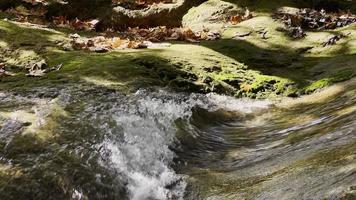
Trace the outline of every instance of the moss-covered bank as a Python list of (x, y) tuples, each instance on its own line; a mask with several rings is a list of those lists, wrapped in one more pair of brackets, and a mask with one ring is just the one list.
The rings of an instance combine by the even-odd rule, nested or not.
[[(1, 53), (0, 60), (8, 64), (7, 70), (18, 73), (14, 76), (1, 78), (0, 89), (5, 90), (15, 90), (24, 89), (35, 86), (69, 83), (86, 82), (126, 91), (133, 91), (140, 87), (161, 86), (170, 86), (181, 91), (212, 92), (222, 93), (240, 97), (263, 98), (281, 96), (297, 96), (310, 93), (333, 83), (350, 79), (355, 75), (356, 67), (356, 24), (339, 29), (326, 31), (308, 32), (305, 38), (298, 40), (294, 40), (285, 33), (283, 24), (273, 19), (271, 15), (273, 10), (282, 6), (291, 4), (280, 1), (270, 4), (260, 1), (250, 8), (254, 11), (255, 17), (242, 23), (224, 28), (222, 40), (201, 42), (200, 44), (191, 44), (175, 43), (170, 46), (156, 49), (132, 50), (124, 50), (100, 54), (81, 51), (65, 51), (64, 44), (69, 43), (68, 30), (54, 30), (2, 20), (0, 22), (0, 47)], [(26, 77), (23, 68), (29, 61), (45, 59), (51, 67), (63, 63), (63, 68), (59, 71), (52, 72), (42, 78)], [(189, 15), (196, 15), (208, 9), (213, 9), (219, 11), (219, 5), (224, 5), (221, 9), (238, 9), (239, 4), (211, 0), (189, 12), (184, 18), (189, 19)], [(322, 43), (332, 36), (343, 33), (351, 35), (338, 41), (336, 45), (323, 47)], [(215, 23), (221, 24), (221, 21), (201, 20), (195, 23), (210, 25)], [(242, 34), (248, 32), (252, 32), (249, 36), (240, 38), (233, 37), (237, 34)], [(262, 29), (268, 31), (264, 38), (257, 32)], [(185, 22), (185, 26), (195, 26), (194, 21), (191, 24)], [(227, 3), (234, 6), (225, 8)]]

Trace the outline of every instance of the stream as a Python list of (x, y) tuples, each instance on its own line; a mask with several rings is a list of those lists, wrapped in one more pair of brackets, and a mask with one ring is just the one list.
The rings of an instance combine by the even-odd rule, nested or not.
[(114, 199), (146, 200), (205, 199), (354, 199), (356, 194), (356, 81), (307, 97), (298, 99), (284, 99), (272, 101), (240, 99), (214, 94), (194, 94), (178, 93), (161, 88), (143, 89), (131, 94), (124, 94), (117, 91), (89, 85), (63, 86), (55, 88), (42, 87), (20, 92), (0, 92), (0, 199), (47, 199), (99, 200)]

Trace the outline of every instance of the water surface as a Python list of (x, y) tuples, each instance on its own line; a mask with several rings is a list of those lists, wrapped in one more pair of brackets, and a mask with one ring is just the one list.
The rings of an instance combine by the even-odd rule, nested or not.
[(214, 94), (193, 94), (177, 93), (160, 88), (140, 90), (133, 94), (125, 95), (112, 90), (85, 85), (51, 88), (44, 87), (18, 93), (1, 91), (0, 96), (0, 199), (130, 199), (134, 200), (195, 199), (336, 199), (346, 198), (353, 199), (356, 191), (355, 159), (356, 147), (356, 87), (354, 82), (350, 82), (313, 96), (296, 100), (283, 99), (274, 101), (238, 99)]

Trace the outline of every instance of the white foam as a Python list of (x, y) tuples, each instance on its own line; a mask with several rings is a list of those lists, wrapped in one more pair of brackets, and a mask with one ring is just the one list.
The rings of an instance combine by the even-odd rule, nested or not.
[(204, 95), (194, 94), (187, 96), (180, 94), (173, 94), (165, 91), (153, 92), (148, 92), (141, 90), (124, 100), (118, 99), (118, 103), (110, 109), (108, 113), (115, 121), (117, 125), (121, 128), (122, 132), (112, 134), (119, 134), (121, 139), (117, 140), (108, 139), (104, 144), (111, 152), (110, 158), (116, 170), (126, 178), (130, 199), (135, 200), (155, 199), (159, 200), (172, 199), (182, 199), (186, 184), (183, 180), (182, 176), (174, 172), (170, 165), (173, 161), (175, 154), (170, 150), (169, 146), (174, 144), (176, 129), (173, 125), (174, 121), (180, 118), (189, 118), (192, 114), (192, 107), (199, 107), (213, 111), (221, 109), (230, 111), (251, 112), (255, 109), (267, 108), (270, 104), (265, 101), (251, 101), (213, 94)]
[(259, 109), (267, 109), (272, 104), (270, 101), (266, 100), (259, 100), (243, 99), (239, 99), (232, 97), (223, 95), (219, 95), (212, 93), (206, 95), (206, 97), (212, 106), (213, 107), (209, 110), (220, 109), (227, 111), (236, 111), (246, 113), (251, 113)]

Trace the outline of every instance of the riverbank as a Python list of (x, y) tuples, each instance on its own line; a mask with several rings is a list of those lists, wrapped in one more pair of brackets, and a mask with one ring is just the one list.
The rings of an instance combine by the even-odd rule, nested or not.
[[(7, 17), (4, 13), (0, 22), (0, 47), (1, 53), (0, 60), (6, 64), (6, 70), (11, 72), (14, 76), (1, 76), (0, 90), (25, 90), (32, 87), (81, 83), (88, 83), (126, 92), (135, 91), (139, 88), (146, 88), (154, 86), (167, 86), (178, 91), (196, 92), (203, 93), (212, 92), (240, 97), (259, 98), (275, 98), (279, 96), (295, 97), (311, 93), (334, 83), (351, 79), (356, 73), (356, 25), (352, 24), (338, 29), (318, 31), (306, 31), (306, 37), (299, 39), (294, 39), (284, 32), (284, 24), (280, 21), (273, 18), (273, 11), (283, 5), (283, 2), (263, 7), (257, 4), (253, 9), (253, 18), (234, 25), (229, 25), (223, 28), (222, 39), (214, 41), (202, 41), (198, 44), (194, 43), (172, 42), (171, 44), (159, 45), (154, 49), (118, 50), (106, 53), (96, 53), (79, 50), (72, 50), (68, 47), (71, 41), (70, 34), (77, 33), (82, 36), (92, 35), (96, 33), (80, 32), (64, 29), (53, 29), (25, 23), (20, 23), (4, 19)], [(28, 72), (24, 69), (30, 62), (45, 60), (49, 67), (62, 66), (60, 70), (51, 72), (42, 77), (31, 77), (24, 75)], [(183, 19), (187, 20), (205, 10), (214, 9), (218, 11), (227, 7), (231, 9), (238, 9), (229, 7), (230, 3), (212, 0), (190, 11)], [(222, 25), (221, 22), (213, 22), (203, 16), (203, 20), (186, 24), (186, 26), (196, 27), (197, 23), (207, 26)], [(332, 45), (322, 46), (329, 38), (339, 34), (348, 35)], [(244, 38), (235, 36), (247, 34)], [(263, 30), (263, 36), (258, 32)]]

